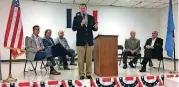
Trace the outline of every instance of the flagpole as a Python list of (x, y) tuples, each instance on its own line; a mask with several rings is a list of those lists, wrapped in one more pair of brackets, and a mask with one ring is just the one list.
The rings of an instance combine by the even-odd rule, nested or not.
[(2, 81), (4, 82), (2, 83), (10, 83), (17, 82), (17, 79), (13, 78), (12, 75), (11, 70), (12, 72), (12, 50), (10, 48), (10, 58), (9, 71), (9, 75), (7, 79)]
[(179, 72), (176, 71), (176, 62), (175, 49), (175, 40), (174, 29), (173, 32), (173, 41), (174, 47), (173, 45), (174, 51), (173, 55), (174, 53), (174, 71), (170, 71), (170, 73), (174, 74)]

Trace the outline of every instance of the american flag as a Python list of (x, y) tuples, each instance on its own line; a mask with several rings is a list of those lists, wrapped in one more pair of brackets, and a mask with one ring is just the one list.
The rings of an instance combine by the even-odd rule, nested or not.
[(14, 58), (16, 58), (18, 56), (22, 55), (24, 52), (22, 45), (23, 47), (23, 30), (21, 18), (21, 13), (19, 0), (14, 0), (12, 1), (12, 5), (11, 7), (9, 16), (6, 30), (5, 34), (4, 43), (4, 47), (7, 48), (8, 48), (12, 50), (11, 53)]

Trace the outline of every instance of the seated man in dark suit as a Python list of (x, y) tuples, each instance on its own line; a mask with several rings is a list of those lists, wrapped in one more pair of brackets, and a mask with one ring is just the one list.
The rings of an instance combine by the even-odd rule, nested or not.
[(148, 61), (151, 61), (151, 58), (157, 58), (158, 60), (162, 60), (163, 58), (163, 39), (159, 38), (158, 37), (158, 32), (157, 31), (153, 31), (152, 34), (152, 38), (147, 39), (147, 40), (144, 47), (145, 51), (144, 52), (144, 58), (142, 62), (142, 66), (143, 65), (140, 71), (141, 72), (146, 72), (146, 65)]
[(126, 69), (127, 67), (127, 57), (130, 56), (134, 56), (134, 59), (133, 60), (129, 62), (129, 66), (130, 64), (131, 68), (134, 68), (133, 64), (136, 64), (138, 59), (139, 57), (140, 59), (140, 40), (136, 38), (135, 39), (136, 32), (135, 31), (131, 31), (130, 33), (131, 37), (130, 38), (125, 40), (125, 49), (123, 53), (123, 65), (124, 63), (123, 69)]
[(54, 68), (55, 67), (52, 67), (56, 65), (54, 60), (53, 58), (58, 56), (65, 55), (63, 54), (73, 57), (73, 55), (66, 50), (61, 44), (57, 44), (53, 46), (45, 47), (44, 47), (42, 39), (38, 34), (39, 34), (39, 26), (37, 25), (36, 24), (33, 28), (33, 33), (31, 37), (28, 37), (28, 35), (25, 39), (26, 52), (26, 56), (27, 60), (33, 61), (34, 60), (43, 60), (47, 58), (51, 63), (50, 66), (51, 64), (50, 70), (50, 74), (56, 75), (60, 75), (62, 73), (57, 72)]
[[(52, 31), (49, 29), (48, 28), (45, 32), (45, 37), (43, 39), (43, 43), (45, 47), (52, 46), (56, 45), (55, 44), (52, 38), (51, 39), (51, 35)], [(64, 62), (63, 63), (63, 68), (66, 70), (70, 70), (70, 68), (68, 66), (66, 55), (62, 55), (61, 58), (62, 58)]]

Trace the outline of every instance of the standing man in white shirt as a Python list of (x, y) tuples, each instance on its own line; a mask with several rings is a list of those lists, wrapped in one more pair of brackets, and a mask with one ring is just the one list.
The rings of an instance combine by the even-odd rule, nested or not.
[(149, 60), (151, 63), (151, 58), (157, 58), (159, 60), (163, 60), (163, 39), (159, 38), (158, 37), (158, 32), (157, 31), (153, 31), (152, 34), (152, 38), (147, 39), (147, 40), (144, 47), (145, 51), (144, 52), (144, 58), (142, 62), (142, 66), (143, 65), (140, 71), (141, 72), (146, 72), (146, 65)]

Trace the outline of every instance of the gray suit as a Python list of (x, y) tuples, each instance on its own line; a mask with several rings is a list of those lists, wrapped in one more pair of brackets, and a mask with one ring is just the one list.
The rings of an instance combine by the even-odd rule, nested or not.
[(129, 38), (130, 39), (126, 39), (125, 42), (125, 51), (127, 51), (134, 50), (138, 55), (140, 52), (140, 40), (135, 38), (134, 40), (133, 38), (133, 40)]
[[(139, 57), (140, 59), (141, 54), (140, 53), (141, 49), (140, 48), (140, 40), (135, 38), (136, 39), (134, 39), (128, 38), (130, 39), (126, 39), (125, 42), (125, 49), (123, 53), (123, 63), (126, 64), (127, 62), (127, 56), (134, 56), (134, 59), (129, 63), (136, 63), (138, 59)], [(130, 50), (133, 50), (134, 52), (134, 54), (131, 54)]]
[[(32, 35), (31, 37), (27, 36), (26, 35), (25, 42), (26, 52), (26, 56), (27, 60), (34, 60), (35, 58), (35, 56), (38, 51), (37, 50), (37, 46), (35, 41), (35, 37)], [(41, 37), (39, 35), (39, 43), (42, 43), (40, 44), (43, 49), (44, 47), (43, 42)]]

